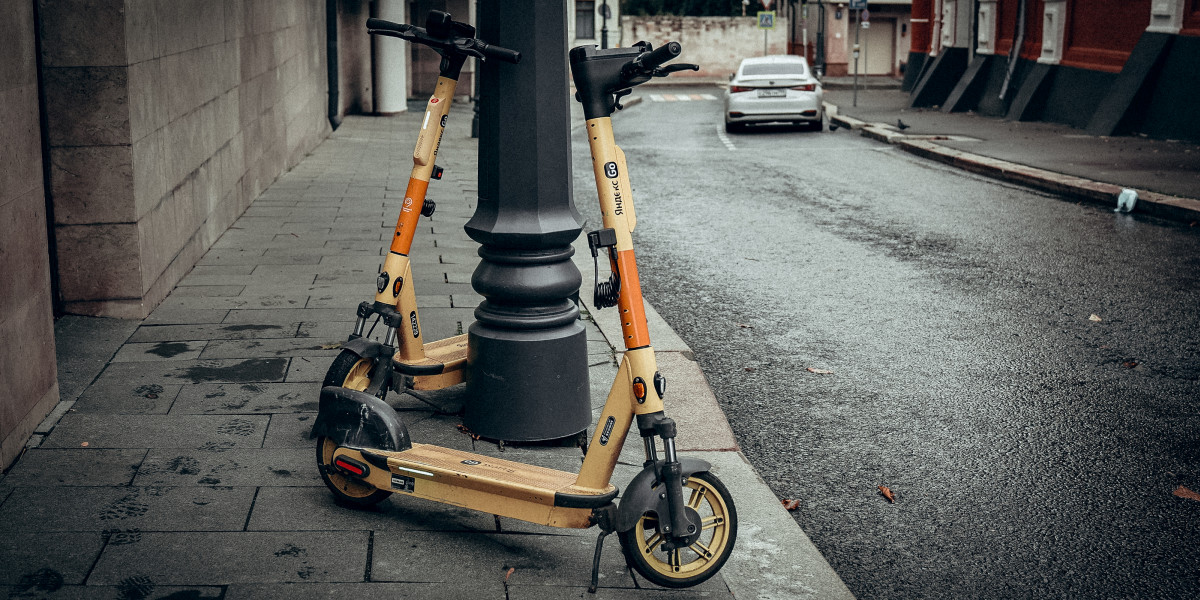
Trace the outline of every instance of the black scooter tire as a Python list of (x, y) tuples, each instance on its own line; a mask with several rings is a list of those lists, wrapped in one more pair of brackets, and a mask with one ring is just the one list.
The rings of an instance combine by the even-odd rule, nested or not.
[(361, 391), (365, 391), (369, 385), (371, 374), (375, 367), (375, 359), (362, 357), (350, 350), (343, 349), (335, 359), (328, 369), (321, 387), (335, 386)]
[[(649, 581), (663, 587), (678, 588), (694, 586), (710, 578), (719, 571), (731, 555), (736, 541), (737, 521), (736, 509), (729, 491), (716, 476), (707, 471), (690, 475), (685, 486), (685, 504), (698, 511), (702, 519), (702, 535), (694, 544), (685, 549), (678, 549), (670, 554), (656, 549), (662, 540), (655, 530), (657, 517), (644, 514), (634, 527), (625, 532), (617, 533), (628, 564)], [(685, 565), (681, 560), (691, 557)]]

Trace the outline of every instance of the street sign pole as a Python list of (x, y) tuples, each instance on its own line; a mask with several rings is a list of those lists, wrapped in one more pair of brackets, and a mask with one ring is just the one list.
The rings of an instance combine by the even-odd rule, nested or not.
[(853, 97), (852, 106), (857, 107), (858, 82), (859, 66), (860, 42), (861, 18), (861, 8), (857, 12), (857, 21), (855, 29), (855, 40), (853, 49), (854, 69), (854, 76)]

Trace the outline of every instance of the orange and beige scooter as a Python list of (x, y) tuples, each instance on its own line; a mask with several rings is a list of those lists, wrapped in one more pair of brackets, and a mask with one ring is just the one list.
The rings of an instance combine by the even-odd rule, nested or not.
[[(520, 53), (487, 43), (474, 37), (475, 27), (454, 20), (446, 12), (430, 11), (424, 28), (370, 18), (366, 24), (371, 34), (388, 35), (428, 46), (441, 54), (440, 73), (435, 90), (428, 102), (413, 155), (414, 163), (390, 246), (378, 277), (374, 302), (363, 302), (358, 306), (355, 326), (342, 350), (327, 371), (323, 384), (367, 391), (384, 398), (389, 389), (404, 390), (423, 400), (414, 390), (440, 389), (463, 382), (468, 345), (466, 334), (428, 343), (423, 342), (409, 255), (420, 215), (432, 216), (436, 205), (425, 197), (431, 179), (440, 179), (443, 170), (434, 164), (464, 60), (470, 57), (489, 58), (515, 63), (520, 60)], [(364, 334), (367, 322), (373, 318), (383, 322), (386, 328), (382, 341), (374, 341)]]
[[(657, 370), (642, 299), (631, 234), (635, 224), (633, 201), (624, 155), (615, 143), (610, 117), (620, 97), (641, 82), (695, 65), (659, 66), (681, 53), (679, 44), (673, 42), (654, 51), (646, 42), (627, 48), (601, 50), (593, 46), (575, 48), (569, 53), (574, 79), (583, 106), (604, 227), (587, 235), (593, 255), (606, 252), (614, 276), (596, 288), (608, 305), (618, 306), (626, 350), (578, 473), (551, 469), (433, 445), (413, 443), (397, 412), (375, 395), (337, 386), (323, 387), (313, 434), (317, 439), (317, 462), (323, 479), (339, 503), (362, 506), (375, 504), (396, 493), (545, 525), (567, 528), (601, 528), (593, 560), (592, 592), (596, 587), (600, 554), (605, 536), (616, 531), (628, 564), (650, 581), (668, 587), (689, 587), (710, 578), (723, 566), (733, 551), (737, 530), (736, 510), (729, 492), (704, 461), (676, 455), (676, 423), (664, 413), (665, 380)], [(617, 505), (618, 489), (610, 481), (622, 447), (635, 421), (645, 449), (644, 469), (629, 482)]]

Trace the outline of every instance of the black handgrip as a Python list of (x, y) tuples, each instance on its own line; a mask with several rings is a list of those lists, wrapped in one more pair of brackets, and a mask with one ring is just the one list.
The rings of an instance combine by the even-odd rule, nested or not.
[(478, 42), (480, 52), (487, 58), (500, 60), (514, 64), (517, 64), (521, 58), (521, 53), (517, 51), (493, 45), (490, 45), (483, 42)]
[(681, 46), (678, 42), (672, 41), (648, 53), (641, 55), (635, 61), (639, 67), (646, 70), (650, 70), (678, 56), (682, 50)]
[(369, 30), (374, 30), (393, 31), (399, 33), (407, 32), (413, 26), (405, 24), (400, 24), (385, 20), (376, 18), (368, 18), (366, 25)]

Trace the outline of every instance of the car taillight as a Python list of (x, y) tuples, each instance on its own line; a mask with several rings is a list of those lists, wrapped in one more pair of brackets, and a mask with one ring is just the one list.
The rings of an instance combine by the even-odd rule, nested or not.
[(794, 86), (789, 89), (793, 89), (791, 90), (810, 92), (815, 91), (816, 84), (809, 83), (811, 84), (806, 84), (798, 86)]
[(750, 91), (755, 88), (752, 88), (747, 86), (743, 86), (731, 85), (730, 90), (731, 93), (737, 93)]

